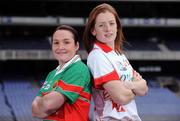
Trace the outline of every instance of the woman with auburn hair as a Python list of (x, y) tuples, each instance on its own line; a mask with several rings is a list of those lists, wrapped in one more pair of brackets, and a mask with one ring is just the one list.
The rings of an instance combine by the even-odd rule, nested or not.
[(95, 117), (95, 121), (141, 121), (141, 120), (137, 112), (136, 104), (134, 100), (135, 96), (143, 96), (148, 92), (148, 87), (146, 82), (138, 72), (134, 70), (126, 57), (123, 53), (122, 47), (123, 47), (124, 36), (122, 31), (122, 27), (119, 16), (114, 8), (108, 4), (104, 3), (95, 7), (91, 12), (88, 19), (83, 36), (84, 42), (86, 49), (89, 54), (87, 60), (87, 64), (92, 74), (93, 78), (94, 87), (92, 92), (95, 106), (95, 111), (94, 115)]

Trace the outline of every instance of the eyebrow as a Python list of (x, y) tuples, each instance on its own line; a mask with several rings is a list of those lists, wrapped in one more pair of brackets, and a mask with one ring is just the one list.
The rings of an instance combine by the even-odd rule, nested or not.
[[(115, 22), (117, 20), (110, 20), (107, 22)], [(104, 22), (97, 22), (100, 23), (107, 23), (103, 21)]]

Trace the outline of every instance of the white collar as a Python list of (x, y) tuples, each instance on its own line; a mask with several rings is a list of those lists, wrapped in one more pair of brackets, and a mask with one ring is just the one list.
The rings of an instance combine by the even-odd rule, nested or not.
[(62, 65), (60, 65), (56, 68), (57, 70), (55, 75), (56, 75), (62, 72), (65, 68), (71, 64), (76, 62), (82, 59), (80, 57), (79, 55), (75, 55), (72, 59), (65, 63), (64, 65), (60, 70), (60, 66)]

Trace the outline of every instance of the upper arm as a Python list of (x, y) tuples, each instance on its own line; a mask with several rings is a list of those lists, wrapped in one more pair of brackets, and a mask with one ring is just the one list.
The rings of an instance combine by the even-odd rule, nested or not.
[(129, 89), (124, 86), (122, 81), (117, 80), (115, 81), (111, 81), (104, 84), (103, 86), (105, 89), (109, 94), (113, 101), (119, 104), (126, 104), (130, 102), (134, 97), (135, 96), (130, 89)]
[(40, 102), (42, 101), (42, 97), (37, 96), (37, 98), (36, 96), (32, 103), (32, 116), (35, 117), (40, 118), (44, 118), (48, 116), (47, 113), (43, 112), (41, 108), (43, 108), (39, 106)]
[(66, 100), (66, 97), (59, 93), (54, 91), (51, 92), (47, 94), (42, 97), (37, 96), (33, 101), (32, 106), (32, 115), (35, 117), (40, 118), (44, 118), (55, 112), (55, 111), (63, 105)]
[(90, 53), (87, 60), (87, 64), (90, 69), (91, 72), (94, 79), (94, 84), (95, 88), (103, 88), (103, 86), (102, 85), (107, 82), (114, 80), (119, 80), (119, 78), (118, 74), (110, 62), (104, 55), (103, 53), (98, 50), (92, 50), (94, 51)]
[(39, 112), (38, 109), (39, 109), (38, 106), (38, 102), (40, 101), (41, 97), (37, 96), (36, 96), (33, 101), (32, 104), (32, 114), (36, 114), (34, 113)]
[(62, 94), (58, 92), (54, 91), (53, 91), (48, 94), (44, 96), (43, 97), (43, 103), (45, 107), (46, 105), (46, 109), (47, 109), (51, 111), (56, 110), (62, 106), (66, 100), (66, 97)]

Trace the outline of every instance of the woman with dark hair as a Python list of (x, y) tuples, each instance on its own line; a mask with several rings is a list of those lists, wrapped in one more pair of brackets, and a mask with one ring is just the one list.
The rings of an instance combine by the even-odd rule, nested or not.
[(91, 72), (94, 79), (94, 87), (92, 92), (95, 106), (95, 121), (141, 121), (141, 120), (137, 112), (136, 104), (134, 98), (136, 95), (141, 96), (145, 95), (147, 93), (148, 89), (146, 82), (139, 73), (134, 70), (126, 57), (123, 53), (122, 46), (123, 46), (124, 36), (122, 31), (122, 27), (119, 16), (114, 8), (110, 5), (105, 3), (97, 6), (92, 10), (89, 16), (85, 29), (83, 37), (86, 49), (89, 54), (87, 60), (87, 64)]
[(63, 25), (58, 27), (53, 34), (52, 41), (52, 51), (54, 56), (56, 60), (58, 60), (59, 64), (56, 69), (52, 70), (48, 75), (45, 81), (38, 94), (35, 98), (32, 104), (32, 116), (49, 121), (88, 121), (89, 116), (90, 100), (91, 97), (90, 92), (91, 88), (90, 77), (90, 73), (87, 66), (82, 62), (80, 56), (76, 54), (79, 48), (79, 43), (77, 31), (73, 28), (69, 26)]

